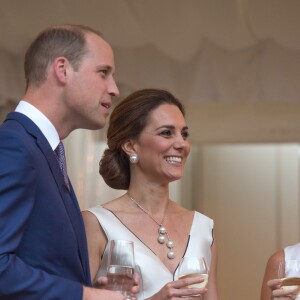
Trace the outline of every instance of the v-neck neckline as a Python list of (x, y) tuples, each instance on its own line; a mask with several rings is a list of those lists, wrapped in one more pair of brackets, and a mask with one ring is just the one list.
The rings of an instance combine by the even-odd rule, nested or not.
[[(173, 281), (177, 270), (178, 269), (180, 260), (179, 261), (175, 269), (174, 268), (174, 272), (171, 272), (169, 268), (165, 265), (158, 255), (143, 241), (129, 228), (127, 226), (113, 211), (105, 207), (101, 206), (102, 208), (113, 215), (129, 232), (144, 245), (145, 248), (152, 253), (152, 254), (167, 271), (172, 275), (173, 279)], [(188, 249), (190, 239), (193, 229), (195, 221), (195, 213), (194, 211), (193, 220), (190, 227), (189, 233), (186, 244), (185, 249), (181, 258), (183, 258), (185, 255)]]

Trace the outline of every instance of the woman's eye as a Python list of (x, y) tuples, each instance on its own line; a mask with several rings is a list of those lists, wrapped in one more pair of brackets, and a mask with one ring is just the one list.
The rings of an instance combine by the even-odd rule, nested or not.
[(170, 130), (165, 130), (161, 132), (160, 135), (167, 136), (165, 137), (170, 137), (172, 133), (171, 132)]
[(182, 136), (185, 140), (186, 139), (189, 137), (189, 132), (187, 131), (183, 132), (182, 131)]

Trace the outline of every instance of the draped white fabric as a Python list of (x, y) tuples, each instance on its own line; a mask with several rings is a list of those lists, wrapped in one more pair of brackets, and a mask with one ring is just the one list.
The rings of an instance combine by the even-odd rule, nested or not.
[(196, 103), (210, 101), (221, 102), (255, 102), (260, 101), (299, 102), (300, 88), (299, 82), (300, 74), (300, 51), (291, 50), (283, 47), (269, 39), (250, 47), (236, 51), (229, 51), (214, 44), (207, 39), (192, 59), (186, 62), (176, 61), (158, 51), (156, 47), (150, 46), (133, 49), (122, 49), (116, 48), (116, 57), (118, 69), (117, 79), (121, 85), (133, 90), (142, 87), (164, 87), (170, 90), (186, 103)]

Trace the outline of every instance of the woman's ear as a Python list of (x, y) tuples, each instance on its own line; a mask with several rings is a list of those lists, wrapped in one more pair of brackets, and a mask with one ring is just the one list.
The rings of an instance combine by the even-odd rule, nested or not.
[(122, 146), (123, 151), (129, 156), (136, 153), (135, 146), (135, 144), (133, 140), (127, 140)]
[(133, 140), (127, 140), (122, 146), (123, 151), (125, 152), (129, 159), (131, 165), (132, 164), (137, 164), (139, 162), (139, 158), (138, 154), (136, 150), (137, 146)]

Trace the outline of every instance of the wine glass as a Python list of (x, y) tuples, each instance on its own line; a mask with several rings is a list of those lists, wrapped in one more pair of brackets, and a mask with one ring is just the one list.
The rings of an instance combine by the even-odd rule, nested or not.
[(287, 291), (291, 291), (289, 295), (293, 297), (293, 299), (297, 299), (300, 300), (300, 260), (287, 260), (280, 262), (278, 268), (278, 278), (282, 279), (281, 288)]
[(135, 265), (134, 258), (134, 245), (132, 241), (122, 240), (112, 240), (110, 246), (109, 258), (108, 263), (107, 274), (108, 282), (107, 289), (115, 291), (119, 291), (125, 296), (126, 300), (132, 298), (131, 290), (133, 286), (134, 282), (133, 276), (134, 272)]
[(207, 286), (208, 282), (208, 275), (209, 271), (205, 260), (204, 257), (183, 257), (180, 262), (179, 267), (178, 273), (179, 275), (179, 279), (189, 278), (194, 277), (200, 277), (204, 279), (204, 281), (200, 283), (190, 285), (189, 287), (192, 288), (204, 288)]

